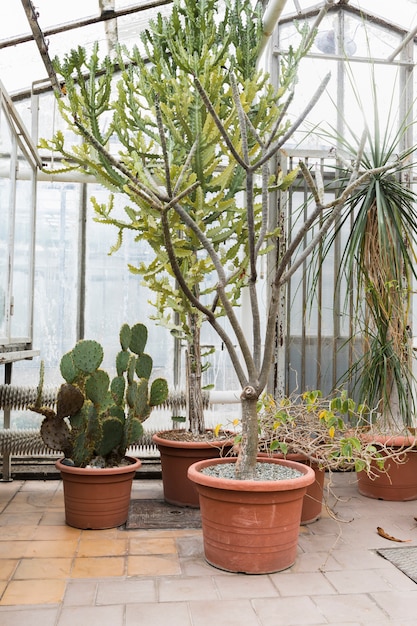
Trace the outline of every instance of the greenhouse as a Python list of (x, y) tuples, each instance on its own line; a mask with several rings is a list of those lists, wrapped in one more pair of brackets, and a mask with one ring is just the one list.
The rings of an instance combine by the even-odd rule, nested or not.
[[(416, 363), (417, 198), (415, 160), (417, 5), (416, 0), (272, 0), (257, 3), (252, 0), (75, 0), (67, 6), (53, 0), (12, 0), (0, 27), (0, 465), (0, 623), (16, 626), (24, 622), (65, 626), (74, 620), (120, 626), (169, 621), (182, 626), (226, 625), (415, 623), (417, 535), (412, 501), (417, 500)], [(85, 472), (91, 491), (74, 492)], [(255, 507), (253, 492), (261, 494), (263, 515)]]

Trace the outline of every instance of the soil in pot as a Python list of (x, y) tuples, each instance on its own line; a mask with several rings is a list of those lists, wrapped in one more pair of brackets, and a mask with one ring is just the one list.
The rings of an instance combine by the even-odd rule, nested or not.
[(210, 564), (220, 569), (236, 573), (263, 574), (280, 571), (290, 567), (294, 564), (296, 557), (303, 500), (307, 487), (315, 481), (314, 470), (307, 465), (298, 463), (294, 461), (260, 458), (259, 463), (282, 465), (287, 470), (296, 471), (296, 475), (279, 480), (264, 480), (244, 481), (207, 475), (202, 472), (211, 465), (234, 464), (234, 459), (221, 459), (198, 462), (190, 467), (188, 473), (191, 480), (196, 483), (200, 498), (205, 557)]
[(123, 524), (127, 521), (131, 494), (132, 481), (141, 464), (139, 460), (130, 457), (126, 457), (131, 463), (119, 467), (98, 469), (94, 468), (82, 468), (64, 465), (61, 461), (57, 461), (56, 466), (60, 471), (63, 482), (65, 511), (65, 519), (67, 524), (76, 528), (85, 529), (100, 529), (113, 528)]
[(158, 447), (160, 453), (164, 498), (167, 503), (179, 506), (199, 507), (199, 498), (197, 490), (193, 482), (187, 476), (188, 468), (194, 463), (201, 460), (224, 457), (231, 453), (234, 443), (232, 433), (228, 433), (222, 438), (215, 438), (213, 431), (209, 431), (197, 441), (189, 431), (178, 430), (164, 431), (153, 435), (152, 439)]

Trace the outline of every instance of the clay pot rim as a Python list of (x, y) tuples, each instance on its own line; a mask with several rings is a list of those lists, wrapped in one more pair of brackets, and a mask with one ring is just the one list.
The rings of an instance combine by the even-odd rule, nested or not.
[(55, 466), (58, 470), (68, 474), (89, 475), (98, 475), (121, 474), (130, 473), (137, 470), (141, 465), (141, 460), (130, 456), (125, 456), (124, 458), (130, 461), (130, 464), (116, 467), (96, 468), (84, 468), (62, 464), (62, 459), (56, 460)]
[(409, 435), (390, 435), (366, 433), (360, 433), (360, 438), (364, 441), (368, 443), (374, 443), (383, 445), (387, 447), (408, 448), (414, 445), (417, 449), (417, 436)]
[[(172, 448), (191, 448), (195, 449), (218, 448), (222, 448), (225, 446), (233, 446), (236, 434), (228, 431), (226, 432), (230, 435), (230, 439), (226, 438), (201, 441), (184, 441), (165, 438), (160, 436), (163, 433), (167, 433), (172, 432), (172, 428), (171, 430), (166, 430), (160, 431), (152, 435), (152, 439), (155, 444)], [(178, 432), (185, 432), (185, 429), (179, 429)], [(210, 428), (206, 430), (210, 433)]]
[(212, 459), (196, 462), (189, 467), (187, 475), (190, 480), (200, 485), (221, 489), (235, 491), (274, 492), (272, 491), (285, 491), (307, 487), (315, 481), (315, 472), (310, 466), (290, 460), (258, 457), (258, 462), (265, 463), (279, 464), (296, 469), (302, 473), (302, 476), (290, 479), (261, 481), (257, 480), (247, 480), (225, 479), (202, 474), (201, 470), (209, 466), (228, 463), (236, 463), (237, 457)]
[(287, 460), (295, 461), (303, 463), (309, 463), (315, 468), (319, 469), (319, 471), (325, 471), (325, 467), (320, 467), (320, 463), (319, 460), (314, 461), (307, 456), (301, 452), (291, 452), (285, 454), (281, 452), (273, 451), (275, 452), (259, 452), (258, 456), (262, 458), (275, 458)]

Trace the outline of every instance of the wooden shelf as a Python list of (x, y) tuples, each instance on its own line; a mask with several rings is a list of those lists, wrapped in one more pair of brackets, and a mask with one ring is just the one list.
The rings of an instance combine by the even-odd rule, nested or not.
[(12, 363), (18, 361), (27, 359), (31, 359), (37, 356), (39, 356), (40, 352), (39, 350), (20, 350), (22, 351), (0, 352), (0, 364)]

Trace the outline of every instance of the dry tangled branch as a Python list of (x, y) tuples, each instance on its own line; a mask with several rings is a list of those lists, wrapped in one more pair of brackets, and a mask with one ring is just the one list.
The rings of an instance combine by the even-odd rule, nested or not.
[(399, 448), (391, 446), (378, 438), (376, 433), (369, 428), (373, 412), (363, 405), (358, 405), (343, 392), (330, 398), (322, 398), (320, 391), (312, 391), (299, 395), (295, 395), (277, 402), (271, 396), (264, 396), (259, 402), (260, 451), (272, 454), (277, 452), (286, 455), (292, 453), (300, 453), (324, 469), (342, 471), (365, 471), (372, 478), (376, 478), (379, 472), (384, 470), (384, 465), (388, 459), (400, 464), (406, 462), (406, 452), (417, 451), (413, 444)]

